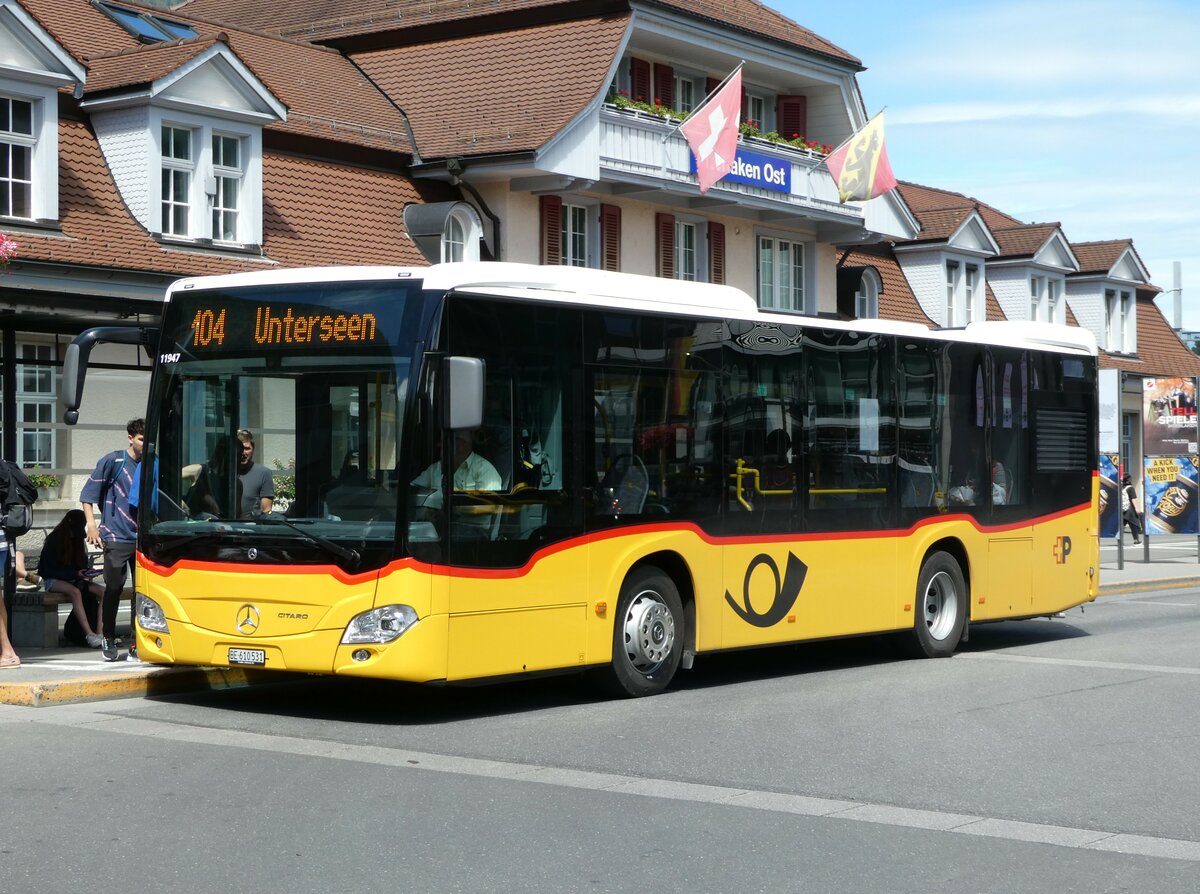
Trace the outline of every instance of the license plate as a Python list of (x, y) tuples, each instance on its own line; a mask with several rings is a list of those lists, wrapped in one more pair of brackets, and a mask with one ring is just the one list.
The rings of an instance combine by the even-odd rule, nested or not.
[(265, 665), (265, 650), (257, 649), (229, 648), (228, 653), (228, 660), (230, 664), (247, 665), (256, 665), (260, 666)]

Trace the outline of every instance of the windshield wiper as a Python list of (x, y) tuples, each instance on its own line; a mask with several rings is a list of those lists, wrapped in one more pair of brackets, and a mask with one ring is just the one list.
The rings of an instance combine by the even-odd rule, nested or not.
[(285, 526), (295, 531), (310, 542), (321, 547), (346, 561), (355, 567), (360, 563), (361, 557), (358, 551), (338, 544), (319, 535), (303, 530), (298, 524), (312, 524), (312, 520), (307, 520), (294, 522), (275, 515), (263, 515), (250, 519), (243, 519), (238, 521), (259, 524)]

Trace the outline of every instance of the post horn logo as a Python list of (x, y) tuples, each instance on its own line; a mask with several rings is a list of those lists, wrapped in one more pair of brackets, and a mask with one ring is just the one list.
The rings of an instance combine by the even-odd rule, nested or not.
[(250, 604), (245, 604), (238, 609), (236, 621), (236, 627), (239, 633), (245, 635), (249, 635), (256, 632), (260, 623), (260, 614), (257, 608)]

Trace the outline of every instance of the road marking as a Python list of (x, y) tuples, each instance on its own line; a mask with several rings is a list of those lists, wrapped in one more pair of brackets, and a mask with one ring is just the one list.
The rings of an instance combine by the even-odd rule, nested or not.
[(731, 807), (828, 819), (978, 836), (1085, 850), (1096, 850), (1200, 863), (1200, 842), (1018, 821), (988, 817), (755, 790), (474, 758), (263, 734), (237, 730), (190, 726), (143, 719), (115, 717), (74, 705), (39, 709), (31, 718), (33, 722), (198, 744), (365, 763), (407, 771), (438, 772), (607, 793)]
[(1078, 667), (1185, 675), (1200, 675), (1200, 668), (1154, 665), (1075, 659), (1058, 658), (990, 652), (976, 652), (974, 653), (960, 653), (960, 658), (975, 659), (999, 660)]

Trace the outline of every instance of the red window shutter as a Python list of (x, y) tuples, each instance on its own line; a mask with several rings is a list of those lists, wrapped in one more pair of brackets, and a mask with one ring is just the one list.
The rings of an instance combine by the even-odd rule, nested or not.
[(657, 275), (664, 278), (674, 278), (675, 264), (675, 219), (673, 215), (659, 212), (655, 214), (656, 233)]
[(651, 94), (651, 67), (648, 61), (632, 58), (630, 63), (631, 97), (632, 101), (651, 102), (653, 98)]
[(710, 77), (706, 79), (706, 96), (711, 95), (721, 83), (720, 79)]
[(542, 195), (540, 200), (541, 254), (541, 264), (556, 265), (562, 264), (561, 243), (562, 200), (560, 196), (549, 195)]
[(792, 139), (798, 136), (807, 138), (806, 104), (807, 100), (806, 96), (800, 95), (784, 96), (777, 96), (776, 113), (777, 132), (785, 139)]
[(661, 64), (654, 64), (654, 82), (655, 96), (651, 99), (668, 108), (673, 107), (673, 98), (674, 78), (673, 67)]
[(711, 221), (708, 225), (709, 255), (709, 282), (717, 284), (725, 284), (725, 225)]
[(621, 267), (621, 207), (613, 205), (603, 204), (600, 210), (600, 217), (602, 252), (602, 269), (609, 271), (619, 271)]

